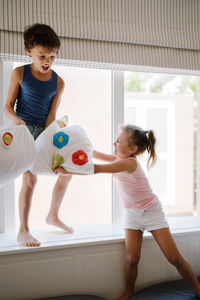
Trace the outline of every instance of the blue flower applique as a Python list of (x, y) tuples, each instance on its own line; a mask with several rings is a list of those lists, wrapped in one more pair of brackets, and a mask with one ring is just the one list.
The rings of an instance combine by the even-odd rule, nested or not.
[(63, 132), (61, 131), (59, 132), (55, 134), (54, 133), (53, 140), (53, 145), (60, 149), (67, 145), (69, 140), (69, 136)]

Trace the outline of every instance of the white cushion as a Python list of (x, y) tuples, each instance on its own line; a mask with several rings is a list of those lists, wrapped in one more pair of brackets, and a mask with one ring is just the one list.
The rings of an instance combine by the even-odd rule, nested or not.
[(26, 171), (30, 169), (34, 161), (36, 153), (35, 151), (34, 140), (28, 129), (25, 125), (14, 125), (14, 126), (0, 130), (0, 185), (6, 183), (10, 180), (15, 178)]
[(67, 116), (64, 117), (51, 123), (39, 136), (35, 141), (36, 153), (36, 159), (30, 171), (35, 174), (39, 174), (56, 175), (53, 171), (58, 165), (62, 166), (65, 169), (70, 172), (81, 174), (94, 174), (94, 166), (92, 161), (93, 153), (93, 147), (86, 133), (83, 128), (77, 125), (67, 126)]

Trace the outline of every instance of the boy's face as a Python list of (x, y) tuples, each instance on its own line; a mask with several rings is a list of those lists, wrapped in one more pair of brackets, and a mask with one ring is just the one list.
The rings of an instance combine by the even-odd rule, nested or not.
[(27, 54), (32, 57), (33, 63), (36, 70), (43, 74), (47, 74), (50, 71), (52, 63), (53, 63), (55, 59), (58, 52), (58, 49), (52, 49), (50, 50), (42, 46), (35, 46), (34, 48), (30, 49), (27, 50)]

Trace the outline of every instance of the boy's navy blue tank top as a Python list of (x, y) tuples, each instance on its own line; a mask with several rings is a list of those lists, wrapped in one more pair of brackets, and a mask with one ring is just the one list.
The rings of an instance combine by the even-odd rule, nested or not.
[(47, 117), (51, 107), (52, 100), (57, 91), (57, 74), (52, 70), (52, 75), (50, 80), (46, 81), (41, 81), (36, 78), (32, 73), (30, 68), (30, 64), (27, 65), (24, 65), (24, 69), (23, 78), (20, 87), (17, 99), (16, 110), (16, 114), (23, 120), (27, 123), (37, 125), (44, 126)]

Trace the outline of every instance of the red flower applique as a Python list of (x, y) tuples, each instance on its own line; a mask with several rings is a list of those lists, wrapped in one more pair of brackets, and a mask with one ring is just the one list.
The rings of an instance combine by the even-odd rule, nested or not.
[(88, 157), (86, 153), (82, 150), (80, 150), (76, 151), (74, 154), (73, 152), (72, 158), (72, 162), (75, 164), (80, 166), (86, 164), (88, 161)]

